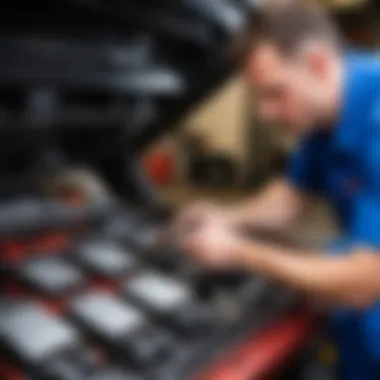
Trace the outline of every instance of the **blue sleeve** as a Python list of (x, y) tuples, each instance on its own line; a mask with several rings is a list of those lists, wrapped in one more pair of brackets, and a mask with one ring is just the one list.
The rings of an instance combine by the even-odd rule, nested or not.
[(314, 138), (305, 138), (294, 151), (289, 159), (286, 176), (290, 183), (298, 189), (306, 193), (317, 193), (321, 191), (321, 184), (318, 166), (318, 153), (320, 156), (320, 148)]
[(369, 123), (369, 136), (367, 140), (368, 142), (363, 151), (362, 156), (365, 157), (366, 168), (368, 175), (369, 183), (366, 185), (374, 191), (379, 195), (380, 193), (380, 95), (374, 103), (370, 114)]

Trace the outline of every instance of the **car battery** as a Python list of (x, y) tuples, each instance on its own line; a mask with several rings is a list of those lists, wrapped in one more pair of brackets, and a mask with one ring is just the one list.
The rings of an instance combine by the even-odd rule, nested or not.
[(156, 318), (166, 325), (174, 327), (188, 337), (197, 334), (201, 334), (216, 328), (221, 324), (221, 320), (218, 316), (217, 310), (213, 309), (211, 305), (205, 305), (198, 300), (191, 287), (186, 282), (160, 273), (155, 271), (146, 271), (125, 282), (123, 290), (125, 297), (138, 305), (148, 312), (154, 318)]
[(18, 304), (12, 306), (0, 319), (0, 340), (3, 348), (10, 357), (18, 362), (34, 377), (44, 380), (79, 380), (88, 379), (100, 369), (91, 351), (84, 345), (75, 329), (70, 326), (60, 319), (51, 316), (40, 307), (30, 304)]
[(70, 314), (75, 322), (79, 323), (88, 333), (91, 336), (109, 346), (121, 363), (135, 367), (153, 367), (170, 354), (172, 347), (172, 339), (168, 333), (155, 326), (150, 323), (140, 310), (133, 306), (124, 302), (116, 297), (102, 292), (90, 293), (77, 298), (70, 304)]

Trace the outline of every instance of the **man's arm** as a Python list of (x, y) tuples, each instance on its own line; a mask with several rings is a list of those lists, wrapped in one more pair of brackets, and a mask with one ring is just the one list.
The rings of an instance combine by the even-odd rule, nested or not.
[(308, 202), (307, 197), (303, 195), (285, 179), (276, 179), (267, 184), (258, 194), (247, 200), (242, 201), (240, 205), (234, 205), (230, 207), (217, 207), (209, 203), (200, 203), (187, 207), (178, 214), (169, 227), (165, 235), (169, 236), (174, 235), (179, 236), (197, 226), (212, 224), (222, 224), (234, 230), (238, 230), (244, 228), (251, 228), (263, 230), (280, 230), (288, 226), (301, 214)]
[(304, 210), (309, 202), (309, 199), (294, 187), (285, 179), (276, 179), (271, 181), (268, 185), (250, 200), (244, 201), (241, 205), (233, 207), (227, 214), (230, 219), (232, 224), (236, 227), (249, 227), (278, 230), (284, 229), (296, 220)]
[(374, 302), (380, 294), (380, 257), (371, 250), (358, 249), (341, 256), (327, 256), (322, 253), (284, 248), (280, 246), (252, 241), (242, 238), (236, 234), (232, 233), (222, 226), (210, 226), (190, 235), (185, 239), (183, 248), (196, 260), (205, 265), (214, 269), (240, 269), (260, 273), (269, 278), (279, 281), (296, 289), (334, 302), (359, 307), (368, 305)]
[(323, 174), (318, 165), (320, 161), (320, 146), (317, 139), (312, 135), (301, 140), (289, 159), (288, 166), (283, 178), (273, 180), (260, 192), (248, 202), (244, 202), (241, 206), (231, 211), (230, 216), (235, 225), (251, 226), (256, 228), (271, 229), (282, 229), (288, 226), (298, 218), (310, 201), (310, 197), (316, 194), (323, 192), (322, 180)]
[(239, 266), (256, 271), (297, 289), (336, 302), (358, 307), (370, 305), (380, 296), (380, 259), (376, 253), (370, 250), (362, 249), (354, 250), (343, 256), (328, 256), (312, 252), (298, 252), (274, 246), (254, 242), (236, 245), (236, 256), (240, 262)]

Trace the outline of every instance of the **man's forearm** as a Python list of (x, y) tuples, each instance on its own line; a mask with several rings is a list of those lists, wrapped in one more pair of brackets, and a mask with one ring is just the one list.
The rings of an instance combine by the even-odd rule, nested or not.
[(304, 197), (295, 190), (284, 180), (280, 179), (275, 179), (258, 194), (251, 199), (244, 202), (242, 204), (231, 209), (228, 215), (232, 224), (236, 227), (248, 227), (279, 230), (287, 227), (290, 223), (294, 222), (301, 213), (306, 203)]
[(295, 215), (287, 210), (273, 206), (269, 206), (268, 202), (263, 202), (258, 198), (249, 201), (231, 210), (229, 216), (233, 225), (238, 228), (254, 228), (274, 230), (281, 230), (294, 221)]
[(354, 252), (344, 257), (332, 257), (310, 253), (301, 254), (292, 250), (286, 250), (279, 247), (263, 244), (253, 243), (251, 244), (242, 244), (237, 250), (242, 266), (259, 272), (269, 277), (282, 282), (300, 290), (335, 301), (360, 306), (373, 302), (380, 294), (380, 259), (372, 252)]

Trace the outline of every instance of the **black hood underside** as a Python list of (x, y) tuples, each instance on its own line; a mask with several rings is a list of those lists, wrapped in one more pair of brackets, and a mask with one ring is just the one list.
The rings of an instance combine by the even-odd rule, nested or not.
[(1, 13), (0, 62), (0, 122), (2, 130), (0, 174), (13, 193), (21, 178), (27, 183), (39, 173), (53, 172), (61, 166), (80, 162), (95, 166), (98, 171), (104, 172), (118, 192), (124, 192), (131, 187), (128, 178), (136, 159), (136, 154), (169, 129), (187, 112), (221, 84), (233, 72), (235, 64), (228, 57), (231, 45), (252, 18), (256, 2), (248, 0), (134, 0), (124, 1), (80, 0), (36, 1), (25, 3), (17, 0), (7, 4)]

